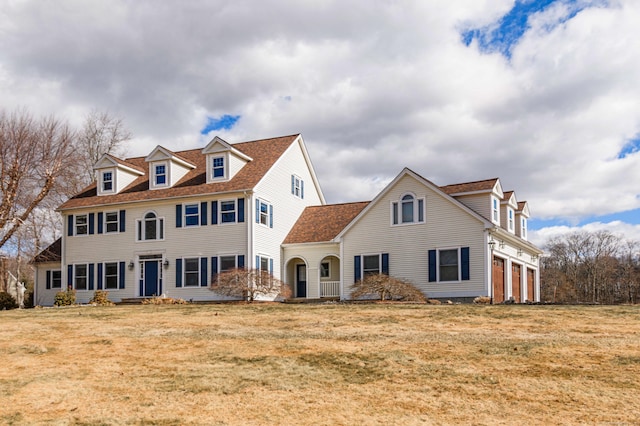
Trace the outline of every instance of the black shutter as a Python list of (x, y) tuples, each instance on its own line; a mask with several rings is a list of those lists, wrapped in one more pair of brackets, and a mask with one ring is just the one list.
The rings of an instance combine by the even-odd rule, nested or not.
[(88, 264), (88, 289), (93, 291), (94, 287), (94, 281), (95, 277), (94, 270), (95, 272), (95, 267), (93, 263)]
[(124, 210), (120, 210), (119, 213), (119, 232), (124, 233), (126, 230), (126, 211)]
[(119, 288), (121, 289), (125, 289), (125, 263), (126, 262), (123, 261), (119, 262)]
[(88, 226), (89, 230), (89, 235), (93, 235), (95, 230), (94, 221), (95, 223), (95, 214), (93, 213), (89, 213), (88, 218), (88, 222), (89, 222)]
[(97, 266), (97, 288), (98, 290), (102, 290), (103, 286), (103, 265), (102, 263), (98, 263)]
[(182, 206), (183, 205), (179, 204), (177, 205), (176, 206), (176, 227), (178, 228), (182, 227)]
[(237, 201), (238, 219), (238, 223), (243, 223), (245, 220), (245, 199), (243, 198), (238, 198)]
[(68, 218), (68, 231), (67, 235), (69, 236), (73, 236), (74, 234), (74, 219), (73, 215), (69, 215)]
[(462, 280), (470, 280), (470, 268), (469, 251), (469, 247), (462, 247), (461, 250), (461, 270)]
[(212, 225), (216, 225), (218, 222), (218, 201), (212, 201), (211, 204), (211, 223)]
[(207, 202), (201, 202), (200, 213), (200, 225), (202, 226), (206, 226), (207, 224)]
[(99, 212), (97, 218), (97, 232), (98, 234), (102, 234), (103, 232), (103, 226), (104, 216), (103, 212)]
[(361, 256), (357, 255), (358, 256), (354, 256), (354, 283), (359, 281), (361, 278)]
[(383, 253), (381, 257), (382, 258), (381, 261), (382, 262), (381, 269), (382, 274), (389, 275), (389, 254), (387, 253)]
[(52, 274), (50, 270), (47, 270), (46, 273), (46, 289), (50, 289), (51, 287), (51, 276)]
[(180, 259), (182, 258), (176, 259), (176, 287), (182, 287), (182, 259)]
[(203, 257), (201, 258), (200, 259), (200, 283), (201, 287), (206, 287), (207, 285), (208, 274), (207, 273), (207, 261), (208, 261), (207, 257)]
[(436, 255), (436, 250), (429, 250), (428, 255), (428, 268), (429, 282), (433, 282), (437, 281), (437, 276)]

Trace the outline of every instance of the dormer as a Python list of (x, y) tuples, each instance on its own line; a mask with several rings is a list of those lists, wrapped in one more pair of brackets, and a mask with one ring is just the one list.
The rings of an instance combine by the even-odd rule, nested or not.
[(252, 158), (238, 150), (222, 139), (216, 136), (202, 151), (202, 154), (206, 155), (207, 175), (207, 183), (224, 182), (232, 179), (248, 162), (252, 161)]
[(481, 215), (487, 218), (496, 225), (500, 226), (500, 203), (504, 195), (500, 182), (498, 178), (484, 180), (450, 185), (440, 187), (441, 190)]
[(508, 191), (504, 193), (503, 198), (501, 202), (501, 226), (509, 232), (515, 235), (516, 231), (516, 212), (518, 205), (514, 191)]
[(521, 202), (518, 202), (516, 213), (516, 229), (517, 235), (521, 237), (522, 239), (527, 240), (528, 236), (528, 219), (530, 215), (528, 204), (525, 200)]
[(138, 167), (117, 158), (109, 154), (105, 154), (95, 163), (94, 170), (96, 174), (97, 190), (97, 195), (101, 196), (117, 194), (133, 182), (137, 178), (144, 175), (144, 171)]
[(161, 146), (158, 146), (144, 159), (149, 165), (149, 189), (153, 190), (173, 187), (181, 179), (191, 170), (197, 167), (187, 160), (181, 157), (169, 150)]

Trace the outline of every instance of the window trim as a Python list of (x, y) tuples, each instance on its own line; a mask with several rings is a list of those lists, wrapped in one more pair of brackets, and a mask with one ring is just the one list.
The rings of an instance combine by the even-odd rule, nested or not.
[(295, 174), (292, 174), (291, 177), (292, 182), (291, 183), (291, 192), (293, 196), (300, 199), (304, 199), (304, 180), (299, 176)]
[(513, 208), (509, 207), (507, 207), (507, 212), (508, 230), (512, 232), (515, 232), (515, 216)]
[[(182, 257), (182, 288), (194, 288), (201, 287), (201, 276), (202, 272), (201, 265), (201, 256), (193, 256), (189, 257)], [(194, 261), (195, 259), (197, 266), (197, 277), (195, 285), (191, 285), (187, 284), (187, 260)], [(193, 270), (189, 273), (194, 274)]]
[[(186, 203), (182, 205), (183, 227), (188, 228), (199, 227), (201, 220), (200, 221), (201, 213), (201, 202), (196, 202), (194, 203)], [(192, 207), (195, 206), (197, 210), (197, 213), (193, 213), (189, 214), (187, 212), (187, 207)], [(196, 224), (190, 224), (187, 222), (187, 218), (193, 218), (196, 217)]]
[(378, 266), (377, 273), (369, 273), (372, 274), (380, 274), (382, 270), (382, 253), (370, 253), (368, 254), (361, 254), (361, 278), (363, 279), (365, 278), (367, 274), (365, 274), (365, 257), (377, 257), (378, 259)]
[[(444, 247), (436, 249), (436, 259), (437, 283), (454, 283), (461, 282), (462, 270), (461, 247)], [(441, 280), (441, 260), (440, 256), (442, 251), (453, 251), (455, 250), (457, 254), (456, 260), (457, 272), (457, 276), (455, 280)]]
[[(399, 198), (391, 202), (391, 208), (390, 218), (391, 226), (396, 226), (417, 225), (426, 223), (426, 201), (425, 197), (417, 197), (413, 192), (406, 192), (401, 194)], [(403, 216), (403, 205), (409, 202), (413, 204), (412, 211), (412, 221), (405, 222)], [(404, 199), (408, 196), (412, 197), (411, 201)]]
[[(105, 170), (101, 172), (101, 181), (100, 185), (102, 194), (103, 193), (111, 193), (115, 192), (115, 173), (111, 170)], [(111, 188), (106, 190), (105, 186), (106, 182), (111, 184)], [(109, 180), (105, 179), (105, 175), (109, 174), (111, 178)]]
[[(163, 188), (169, 186), (169, 179), (170, 181), (169, 172), (169, 164), (165, 160), (161, 162), (157, 162), (152, 164), (153, 172), (153, 187), (158, 188)], [(158, 183), (158, 176), (164, 176), (165, 183)], [(158, 173), (157, 167), (164, 167), (164, 174), (158, 174)]]
[(493, 223), (499, 224), (500, 222), (500, 209), (498, 199), (494, 196), (492, 196), (491, 199), (492, 219)]
[[(62, 270), (60, 269), (51, 269), (53, 270), (49, 270), (50, 274), (50, 289), (62, 289)], [(56, 281), (54, 277), (55, 273), (59, 274), (59, 286), (55, 286), (54, 283)]]
[[(165, 218), (160, 216), (154, 211), (146, 211), (142, 217), (136, 220), (135, 242), (143, 242), (164, 241), (165, 237), (164, 226), (165, 222)], [(156, 236), (159, 236), (160, 238), (151, 239), (143, 238), (146, 237), (146, 224), (147, 218), (145, 217), (149, 214), (153, 214), (155, 216), (156, 228)]]
[[(320, 277), (321, 279), (324, 278), (326, 279), (331, 278), (331, 262), (329, 261), (323, 262), (325, 261), (321, 261), (320, 264)], [(326, 273), (326, 275), (322, 275), (325, 270), (323, 267), (324, 264), (327, 264)]]
[[(102, 276), (103, 274), (102, 280), (103, 284), (102, 285), (104, 290), (119, 290), (120, 280), (120, 269), (118, 260), (111, 262), (103, 262), (102, 271)], [(115, 264), (116, 272), (115, 276), (116, 278), (115, 283), (115, 287), (111, 288), (107, 287), (107, 264)], [(112, 276), (114, 275), (109, 275)]]
[[(120, 232), (120, 212), (118, 211), (108, 211), (103, 213), (103, 224), (104, 234), (116, 234)], [(115, 214), (116, 218), (115, 222), (114, 221), (109, 222), (106, 217), (111, 214)], [(115, 223), (116, 229), (115, 231), (109, 231), (108, 229), (108, 225), (111, 224), (113, 225)]]
[(528, 238), (527, 237), (527, 219), (523, 217), (521, 219), (521, 237), (524, 239)]
[[(216, 270), (218, 271), (218, 274), (226, 272), (238, 268), (238, 255), (236, 254), (227, 254), (225, 255), (221, 255), (217, 256), (217, 266)], [(231, 268), (223, 270), (222, 267), (222, 259), (224, 258), (233, 258), (234, 260), (234, 266)]]
[[(269, 228), (273, 228), (273, 208), (272, 204), (260, 198), (256, 198), (258, 205), (258, 216), (256, 219), (256, 223), (262, 226)], [(265, 210), (263, 213), (262, 208), (265, 205)], [(265, 222), (262, 221), (264, 216)]]
[[(72, 272), (73, 270), (73, 279), (72, 281), (73, 285), (73, 289), (77, 291), (89, 291), (89, 264), (87, 263), (75, 263), (74, 262)], [(77, 268), (80, 266), (84, 266), (86, 275), (84, 275), (85, 281), (85, 288), (79, 289), (77, 285), (78, 276), (77, 272)]]
[[(227, 224), (232, 224), (237, 223), (238, 215), (238, 206), (237, 199), (227, 199), (223, 200), (218, 200), (218, 224), (224, 225)], [(223, 211), (223, 203), (233, 203), (233, 210), (229, 211)], [(225, 214), (230, 214), (233, 213), (233, 221), (227, 221), (223, 220)]]
[[(89, 214), (85, 213), (86, 214), (78, 214), (73, 216), (74, 224), (74, 236), (84, 236), (89, 235)], [(86, 231), (82, 233), (78, 233), (78, 227), (83, 225), (86, 229)], [(84, 225), (80, 224), (78, 224), (78, 219), (82, 217), (86, 220), (85, 221)]]
[[(223, 180), (227, 178), (227, 156), (223, 154), (224, 155), (212, 155), (210, 158), (210, 177), (212, 181), (217, 180)], [(222, 169), (222, 175), (216, 177), (216, 170), (219, 170)], [(215, 165), (216, 160), (221, 160), (223, 165)]]

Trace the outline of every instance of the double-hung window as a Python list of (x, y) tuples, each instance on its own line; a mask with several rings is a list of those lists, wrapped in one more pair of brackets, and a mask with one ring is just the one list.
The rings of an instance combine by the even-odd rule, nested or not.
[(522, 218), (521, 221), (521, 237), (524, 239), (528, 238), (527, 237), (527, 220), (524, 218)]
[(184, 283), (185, 287), (193, 287), (200, 286), (200, 258), (184, 258)]
[(74, 288), (77, 290), (88, 290), (88, 268), (86, 264), (75, 264), (74, 267)]
[(75, 235), (87, 235), (88, 233), (88, 215), (84, 214), (82, 215), (76, 215), (75, 218)]
[(105, 227), (106, 233), (115, 233), (119, 232), (119, 212), (106, 212), (105, 215)]
[(492, 198), (492, 213), (493, 221), (495, 222), (499, 222), (499, 214), (498, 201), (496, 198)]
[(462, 247), (460, 248), (449, 248), (433, 250), (429, 250), (429, 282), (452, 282), (470, 279), (470, 268), (469, 247)]
[(212, 169), (211, 174), (212, 178), (216, 179), (225, 177), (225, 172), (224, 157), (215, 157), (213, 158), (212, 159)]
[(154, 212), (147, 212), (143, 219), (137, 221), (137, 241), (158, 240), (164, 240), (164, 218), (158, 218)]
[(304, 181), (299, 177), (295, 175), (291, 175), (291, 193), (295, 196), (299, 198), (304, 198)]
[(513, 209), (509, 208), (508, 209), (508, 230), (510, 231), (514, 231), (514, 214)]
[(237, 268), (237, 256), (233, 255), (229, 256), (220, 256), (220, 272), (225, 272)]
[(62, 288), (62, 274), (60, 270), (50, 270), (52, 271), (47, 271), (47, 279), (51, 281), (48, 282), (49, 286), (47, 288), (55, 289), (59, 289)]
[(363, 275), (365, 276), (379, 274), (380, 272), (380, 255), (376, 254), (377, 255), (363, 255), (362, 259), (363, 267), (362, 265)]
[(193, 204), (186, 204), (184, 207), (184, 220), (185, 226), (198, 226), (200, 222), (200, 204), (197, 203)]
[(118, 262), (109, 262), (104, 264), (104, 288), (108, 290), (111, 289), (118, 289), (119, 279), (118, 272), (119, 274), (118, 267)]
[(273, 228), (273, 206), (265, 201), (256, 198), (256, 222), (269, 227)]
[(154, 168), (154, 178), (155, 186), (163, 186), (167, 184), (167, 168), (166, 164), (157, 164)]
[(412, 194), (404, 194), (401, 199), (392, 203), (392, 221), (393, 225), (424, 223), (425, 219), (424, 198), (417, 198)]
[(105, 192), (109, 192), (113, 190), (113, 174), (110, 170), (109, 172), (103, 172), (102, 175), (102, 191)]
[(221, 215), (220, 219), (221, 223), (232, 223), (236, 222), (236, 200), (231, 200), (227, 201), (220, 201), (220, 215)]

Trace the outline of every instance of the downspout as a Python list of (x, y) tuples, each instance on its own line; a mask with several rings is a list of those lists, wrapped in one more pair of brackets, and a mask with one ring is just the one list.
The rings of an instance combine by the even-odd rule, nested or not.
[(247, 221), (247, 258), (245, 264), (247, 269), (254, 269), (250, 266), (253, 265), (254, 260), (253, 251), (253, 226), (255, 219), (253, 216), (254, 215), (253, 202), (253, 195), (244, 190), (243, 194), (245, 198), (246, 202), (245, 210), (245, 214)]

